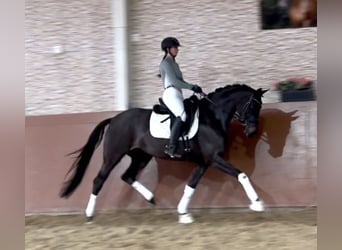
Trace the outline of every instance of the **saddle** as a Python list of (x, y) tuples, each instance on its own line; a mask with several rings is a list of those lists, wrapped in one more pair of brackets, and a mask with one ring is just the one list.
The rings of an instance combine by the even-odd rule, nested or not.
[[(186, 114), (186, 120), (182, 129), (181, 135), (188, 133), (194, 120), (196, 111), (197, 111), (199, 104), (199, 99), (194, 95), (191, 96), (183, 101)], [(165, 104), (162, 99), (163, 98), (159, 98), (159, 103), (161, 104), (156, 104), (153, 106), (153, 110), (155, 113), (164, 115), (167, 114), (170, 116), (163, 121), (166, 121), (167, 119), (171, 119), (170, 124), (170, 131), (174, 123), (175, 118), (175, 116), (169, 109)]]

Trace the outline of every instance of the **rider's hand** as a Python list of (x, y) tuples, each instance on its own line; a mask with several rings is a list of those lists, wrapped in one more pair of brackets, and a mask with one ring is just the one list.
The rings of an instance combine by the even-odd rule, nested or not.
[(195, 85), (190, 89), (196, 93), (203, 93), (202, 88), (200, 86), (196, 85)]

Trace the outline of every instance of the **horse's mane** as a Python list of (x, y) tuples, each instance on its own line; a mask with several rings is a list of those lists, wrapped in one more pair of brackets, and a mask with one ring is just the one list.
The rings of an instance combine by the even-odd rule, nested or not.
[(223, 86), (225, 87), (220, 87), (216, 89), (212, 92), (208, 94), (208, 96), (209, 98), (214, 96), (215, 95), (220, 94), (218, 95), (225, 94), (230, 94), (237, 91), (246, 91), (255, 92), (255, 90), (251, 87), (245, 84), (234, 83), (236, 84), (229, 85)]

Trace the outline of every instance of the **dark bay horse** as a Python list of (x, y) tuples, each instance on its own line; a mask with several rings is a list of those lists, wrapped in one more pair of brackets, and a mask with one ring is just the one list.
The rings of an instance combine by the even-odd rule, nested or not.
[[(183, 157), (175, 160), (194, 162), (197, 166), (193, 170), (177, 208), (180, 223), (190, 223), (194, 221), (187, 209), (197, 185), (209, 166), (215, 167), (227, 174), (234, 176), (241, 184), (251, 202), (249, 208), (254, 211), (263, 211), (264, 207), (248, 178), (246, 174), (236, 168), (230, 163), (224, 160), (224, 153), (227, 146), (227, 128), (235, 116), (243, 125), (246, 136), (251, 136), (257, 132), (260, 111), (262, 106), (262, 96), (267, 90), (258, 89), (256, 90), (247, 85), (235, 84), (219, 88), (198, 101), (199, 119), (198, 132), (189, 142), (191, 151), (184, 153)], [(130, 165), (120, 178), (142, 194), (145, 199), (153, 204), (154, 200), (153, 193), (137, 181), (136, 177), (144, 168), (153, 157), (171, 159), (164, 152), (164, 148), (169, 140), (152, 137), (149, 128), (149, 121), (152, 111), (151, 109), (133, 108), (119, 114), (114, 117), (103, 120), (97, 125), (91, 133), (86, 144), (79, 150), (73, 153), (79, 153), (69, 172), (73, 174), (64, 184), (60, 196), (66, 198), (72, 194), (81, 182), (94, 152), (104, 137), (103, 147), (103, 164), (93, 183), (93, 189), (85, 212), (88, 220), (92, 219), (95, 209), (96, 199), (104, 183), (113, 169), (126, 154), (131, 157)]]

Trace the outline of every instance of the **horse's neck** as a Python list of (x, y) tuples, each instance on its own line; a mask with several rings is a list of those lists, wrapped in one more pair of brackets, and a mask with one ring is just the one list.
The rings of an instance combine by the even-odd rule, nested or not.
[(233, 118), (235, 112), (235, 108), (233, 104), (231, 103), (230, 102), (231, 108), (226, 110), (230, 110), (229, 112), (225, 112), (224, 110), (213, 105), (208, 106), (204, 111), (204, 109), (200, 110), (200, 114), (202, 111), (202, 115), (206, 115), (207, 119), (202, 119), (205, 124), (207, 120), (208, 125), (214, 128), (214, 129), (222, 134), (226, 134), (228, 126)]

